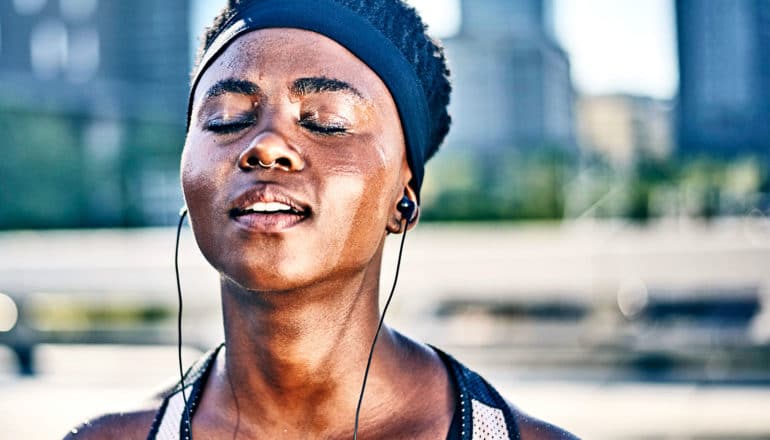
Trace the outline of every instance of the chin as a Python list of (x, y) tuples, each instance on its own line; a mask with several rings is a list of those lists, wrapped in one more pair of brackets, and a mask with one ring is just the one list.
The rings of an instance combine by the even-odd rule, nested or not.
[(298, 289), (310, 285), (319, 278), (315, 272), (318, 268), (317, 264), (312, 266), (293, 264), (279, 260), (273, 260), (266, 264), (247, 258), (241, 258), (231, 264), (226, 264), (222, 267), (217, 268), (221, 275), (242, 289), (259, 292), (280, 292)]

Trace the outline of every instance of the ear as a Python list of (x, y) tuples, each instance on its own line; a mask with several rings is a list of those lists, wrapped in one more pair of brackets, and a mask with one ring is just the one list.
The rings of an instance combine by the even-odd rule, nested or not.
[(420, 209), (417, 203), (417, 194), (411, 184), (412, 173), (408, 166), (406, 160), (404, 160), (404, 168), (402, 174), (402, 179), (403, 191), (397, 194), (397, 198), (393, 201), (392, 205), (391, 214), (386, 228), (388, 232), (396, 234), (401, 233), (404, 225), (404, 216), (398, 208), (399, 202), (405, 197), (412, 201), (415, 205), (415, 210), (411, 220), (407, 223), (407, 228), (410, 229), (416, 225), (420, 214)]

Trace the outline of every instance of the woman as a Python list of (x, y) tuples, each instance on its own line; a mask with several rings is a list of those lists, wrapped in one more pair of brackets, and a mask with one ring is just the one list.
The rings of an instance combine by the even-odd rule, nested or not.
[[(385, 327), (378, 334), (378, 286), (385, 235), (405, 233), (414, 223), (425, 161), (435, 152), (448, 130), (448, 75), (442, 50), (429, 39), (416, 12), (398, 0), (242, 0), (231, 3), (208, 29), (192, 82), (186, 143), (181, 162), (182, 186), (194, 235), (204, 256), (220, 274), (226, 344), (204, 357), (184, 378), (185, 389), (178, 385), (141, 410), (104, 416), (73, 431), (68, 438), (245, 438), (332, 438), (395, 439), (572, 438), (569, 434), (525, 415), (503, 400), (491, 386), (448, 356)], [(375, 347), (359, 419), (356, 412), (370, 348)]]

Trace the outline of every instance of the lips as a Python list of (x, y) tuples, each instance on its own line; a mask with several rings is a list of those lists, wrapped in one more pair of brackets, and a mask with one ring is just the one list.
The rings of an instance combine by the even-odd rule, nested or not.
[(308, 204), (288, 193), (279, 189), (268, 187), (258, 187), (246, 191), (234, 201), (229, 211), (230, 218), (243, 227), (259, 232), (276, 232), (293, 227), (311, 217), (311, 210)]

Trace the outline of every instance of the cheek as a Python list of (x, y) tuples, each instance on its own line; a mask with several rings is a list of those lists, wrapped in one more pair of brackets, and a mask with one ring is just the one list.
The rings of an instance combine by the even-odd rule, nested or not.
[(186, 148), (182, 155), (180, 175), (183, 193), (188, 208), (192, 205), (196, 205), (201, 197), (201, 190), (207, 187), (205, 180), (211, 177), (202, 172), (200, 165), (197, 161), (191, 159), (191, 152)]
[(359, 217), (361, 212), (365, 210), (365, 193), (366, 183), (363, 179), (352, 176), (340, 176), (329, 180), (326, 184), (325, 192), (328, 194), (327, 200), (328, 206), (324, 209), (336, 214), (334, 221), (344, 222), (349, 223)]
[[(216, 157), (216, 152), (207, 150), (195, 145), (194, 143), (189, 143), (185, 148), (182, 154), (180, 169), (182, 188), (185, 200), (189, 208), (200, 205), (202, 201), (211, 199), (215, 193), (217, 188), (224, 179), (224, 166), (225, 162), (224, 158)], [(191, 212), (191, 216), (195, 213)]]
[(180, 174), (183, 193), (188, 212), (190, 225), (197, 243), (207, 260), (213, 264), (211, 258), (218, 240), (216, 222), (222, 213), (223, 205), (218, 196), (218, 191), (225, 179), (226, 170), (221, 159), (211, 156), (215, 153), (193, 145), (189, 145), (183, 150), (180, 167)]
[(351, 176), (343, 176), (328, 180), (324, 188), (328, 195), (325, 211), (332, 214), (325, 218), (325, 223), (330, 222), (322, 229), (328, 231), (329, 240), (325, 243), (323, 253), (327, 263), (334, 267), (352, 267), (357, 268), (371, 260), (382, 234), (378, 225), (380, 215), (372, 207), (367, 195), (367, 182), (363, 179)]
[(331, 212), (347, 225), (365, 230), (371, 230), (379, 223), (386, 224), (388, 211), (383, 209), (386, 201), (392, 193), (392, 189), (397, 177), (394, 172), (396, 160), (388, 156), (384, 148), (377, 146), (372, 137), (366, 137), (362, 142), (333, 157), (334, 163), (324, 164), (323, 168), (329, 177), (324, 179), (323, 190)]
[(339, 259), (331, 264), (342, 267), (356, 267), (369, 262), (376, 252), (385, 233), (389, 212), (387, 205), (392, 193), (390, 182), (393, 178), (387, 166), (383, 164), (380, 166), (369, 166), (347, 174), (337, 174), (325, 182), (324, 189), (326, 204), (324, 211), (333, 214), (325, 218), (325, 230), (329, 230), (330, 236), (335, 238), (327, 242), (326, 258), (336, 255)]

